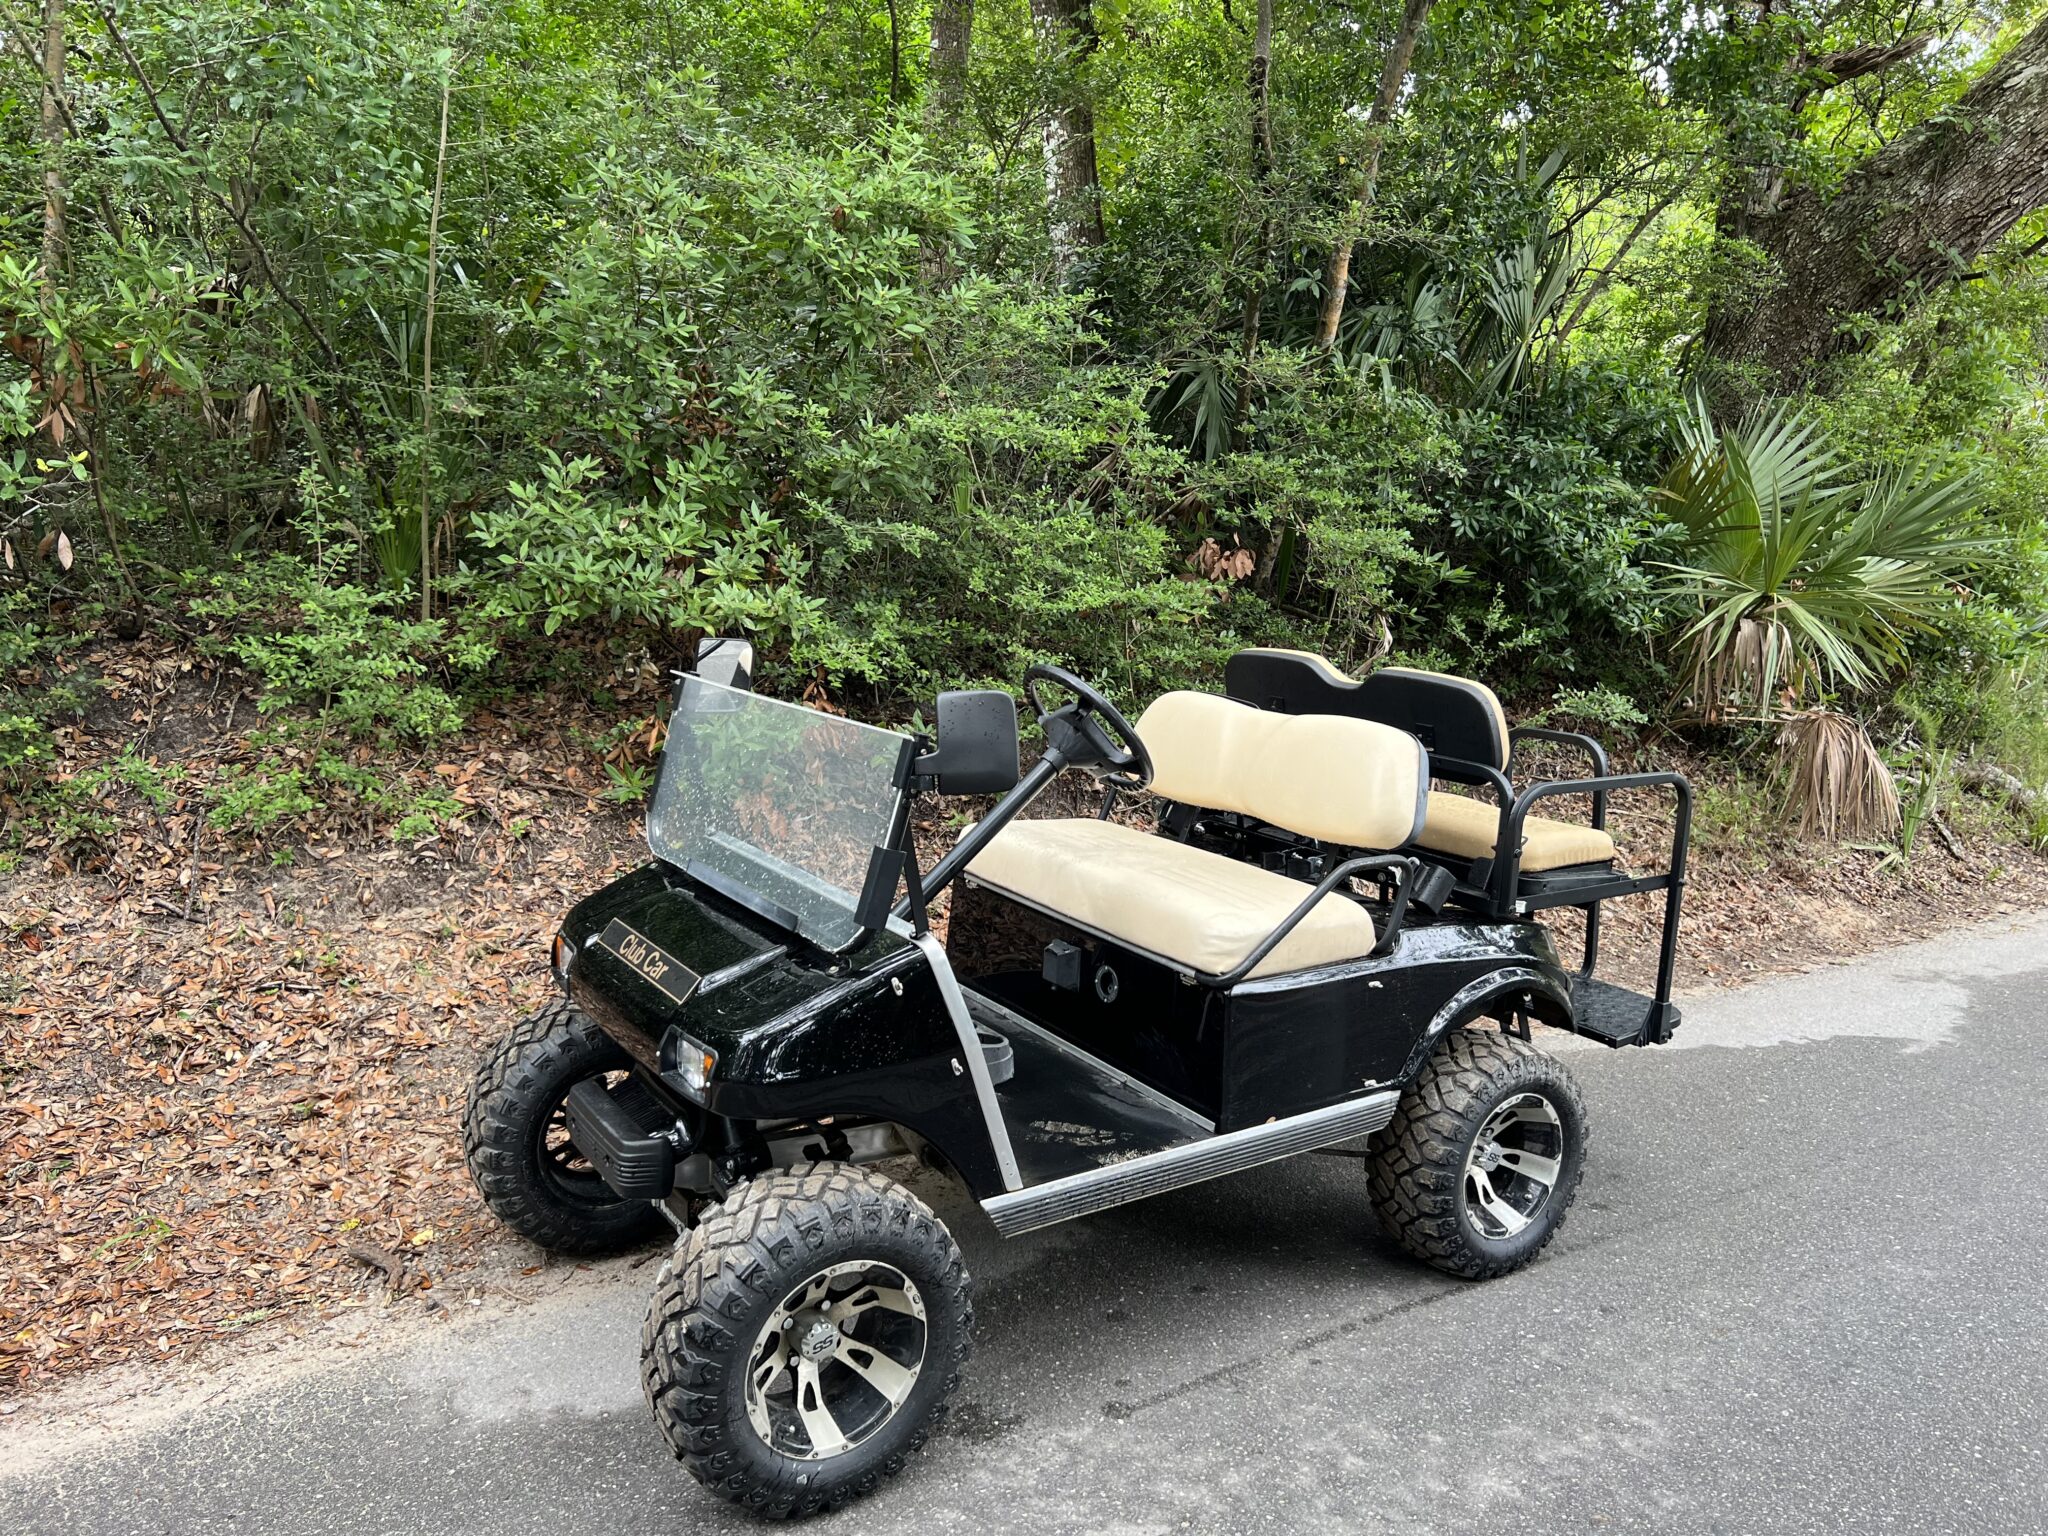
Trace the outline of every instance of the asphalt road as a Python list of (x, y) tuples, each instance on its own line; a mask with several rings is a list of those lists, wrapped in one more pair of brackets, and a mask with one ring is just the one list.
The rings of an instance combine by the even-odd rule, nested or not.
[[(1313, 1155), (1005, 1244), (958, 1198), (945, 1205), (977, 1277), (978, 1352), (947, 1433), (879, 1496), (811, 1529), (939, 1532), (1757, 1532), (2048, 1533), (2048, 920), (2009, 921), (1849, 966), (1692, 1001), (1678, 1046), (1570, 1052), (1595, 1116), (1589, 1172), (1568, 1226), (1534, 1269), (1486, 1286), (1447, 1281), (1402, 1258), (1375, 1230), (1356, 1160)], [(363, 1359), (328, 1354), (136, 1427), (0, 1425), (0, 1529), (55, 1533), (702, 1533), (761, 1529), (700, 1492), (658, 1444), (636, 1385), (637, 1326), (652, 1269), (616, 1266), (512, 1314), (420, 1330), (399, 1349)]]

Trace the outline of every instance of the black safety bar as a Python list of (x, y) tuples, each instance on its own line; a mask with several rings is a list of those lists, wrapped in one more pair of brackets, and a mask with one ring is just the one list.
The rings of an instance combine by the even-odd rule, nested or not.
[(1379, 854), (1346, 859), (1331, 870), (1264, 940), (1231, 970), (1220, 973), (1197, 973), (1204, 986), (1226, 988), (1246, 978), (1321, 902), (1349, 878), (1370, 870), (1402, 870), (1406, 877), (1395, 882), (1395, 890), (1383, 929), (1370, 953), (1375, 957), (1387, 953), (1404, 922), (1412, 885), (1421, 865), (1419, 859), (1409, 855)]
[[(1659, 1005), (1668, 1004), (1675, 970), (1676, 946), (1686, 867), (1693, 796), (1689, 781), (1680, 773), (1660, 771), (1541, 783), (1524, 790), (1504, 810), (1492, 878), (1491, 900), (1497, 917), (1514, 915), (1519, 881), (1523, 828), (1532, 807), (1543, 798), (1575, 794), (1606, 794), (1637, 789), (1670, 788), (1677, 802), (1670, 859), (1665, 875), (1625, 881), (1626, 893), (1663, 889), (1667, 891), (1655, 999)], [(1596, 900), (1585, 904), (1588, 918), (1588, 943), (1583, 970), (1590, 975), (1597, 952), (1597, 901), (1622, 892), (1596, 888)]]
[[(1509, 730), (1510, 754), (1507, 777), (1512, 778), (1515, 766), (1513, 751), (1515, 745), (1525, 740), (1577, 747), (1587, 755), (1592, 767), (1592, 777), (1603, 780), (1611, 775), (1611, 765), (1605, 749), (1598, 741), (1586, 734), (1531, 726), (1518, 726)], [(1604, 790), (1594, 793), (1591, 827), (1604, 830), (1606, 823), (1606, 798)]]

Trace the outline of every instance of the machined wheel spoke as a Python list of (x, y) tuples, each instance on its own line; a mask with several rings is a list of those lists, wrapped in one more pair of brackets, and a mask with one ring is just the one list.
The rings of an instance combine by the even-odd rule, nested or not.
[(1502, 1165), (1512, 1171), (1548, 1187), (1554, 1187), (1561, 1169), (1560, 1160), (1533, 1152), (1519, 1149), (1503, 1149), (1500, 1155)]
[(842, 1322), (865, 1311), (880, 1308), (922, 1319), (923, 1311), (904, 1289), (867, 1285), (826, 1309), (826, 1315), (836, 1322)]
[(819, 1380), (818, 1363), (810, 1360), (800, 1360), (795, 1367), (795, 1400), (797, 1413), (810, 1439), (813, 1455), (819, 1457), (835, 1454), (847, 1447), (847, 1440), (838, 1423), (826, 1406)]
[(779, 1337), (771, 1349), (758, 1360), (753, 1368), (751, 1380), (754, 1392), (758, 1394), (766, 1392), (776, 1377), (786, 1365), (788, 1351)]
[(1490, 1217), (1502, 1227), (1504, 1237), (1513, 1237), (1528, 1225), (1529, 1218), (1500, 1197), (1487, 1173), (1474, 1168), (1468, 1174), (1479, 1205)]
[(834, 1358), (856, 1373), (895, 1407), (906, 1398), (917, 1380), (917, 1372), (905, 1367), (873, 1347), (848, 1339), (841, 1339), (834, 1352)]

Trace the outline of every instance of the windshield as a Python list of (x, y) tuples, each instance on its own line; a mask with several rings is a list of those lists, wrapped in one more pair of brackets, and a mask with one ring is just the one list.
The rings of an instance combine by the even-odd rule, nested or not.
[(748, 905), (774, 904), (776, 917), (816, 944), (835, 951), (852, 943), (861, 934), (854, 913), (875, 846), (889, 844), (899, 809), (908, 736), (687, 676), (669, 727), (661, 771), (647, 823), (650, 848), (658, 858), (684, 868), (714, 887), (744, 886)]

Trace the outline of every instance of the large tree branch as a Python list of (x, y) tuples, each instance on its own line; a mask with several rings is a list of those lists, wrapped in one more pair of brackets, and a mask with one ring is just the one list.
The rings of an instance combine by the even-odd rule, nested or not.
[(1825, 77), (1824, 86), (1837, 86), (1874, 74), (1882, 73), (1911, 58), (1923, 53), (1939, 34), (1928, 29), (1889, 43), (1868, 43), (1819, 58), (1810, 58), (1802, 62), (1804, 69)]
[(1848, 346), (1844, 324), (1858, 317), (1888, 314), (1966, 273), (1981, 254), (2031, 211), (2048, 203), (2048, 20), (2025, 35), (1952, 106), (1896, 138), (1858, 166), (1831, 197), (1805, 186), (1787, 193), (1775, 209), (1751, 215), (1747, 235), (1773, 258), (1781, 276), (1777, 286), (1756, 304), (1720, 307), (1708, 322), (1706, 346), (1723, 360), (1762, 365), (1780, 386), (1795, 386), (1817, 361)]

